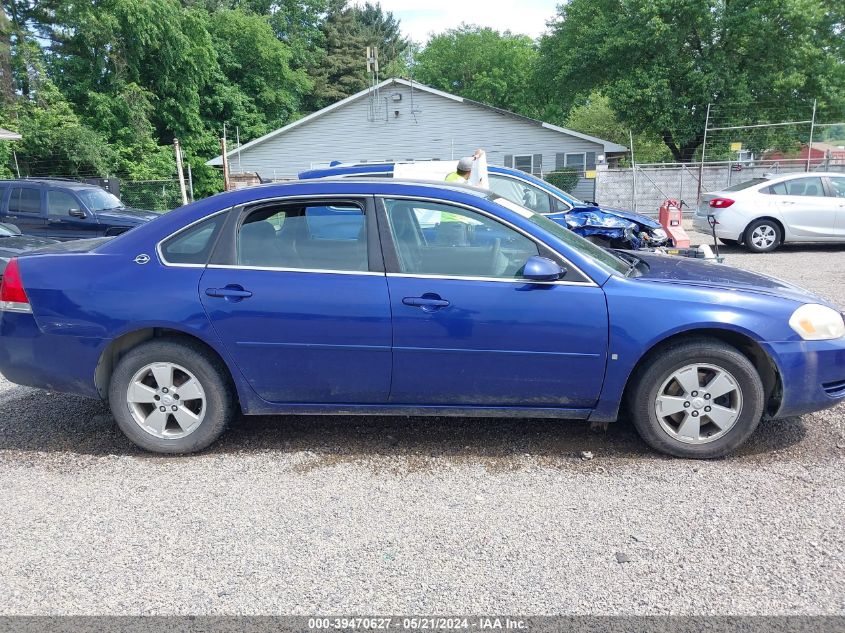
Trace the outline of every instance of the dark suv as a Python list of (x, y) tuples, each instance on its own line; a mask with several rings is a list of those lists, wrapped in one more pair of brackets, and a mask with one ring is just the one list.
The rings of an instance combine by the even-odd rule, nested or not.
[(95, 185), (70, 181), (43, 179), (0, 180), (0, 221), (16, 225), (23, 234), (65, 240), (117, 235), (157, 217), (157, 213), (127, 207), (114, 195)]

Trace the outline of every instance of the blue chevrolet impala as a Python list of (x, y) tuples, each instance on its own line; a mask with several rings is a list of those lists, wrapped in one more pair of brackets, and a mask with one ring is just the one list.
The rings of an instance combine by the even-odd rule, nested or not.
[(747, 440), (764, 415), (790, 416), (830, 407), (845, 399), (845, 326), (839, 310), (809, 292), (774, 279), (692, 259), (603, 250), (547, 218), (489, 192), (444, 184), (346, 179), (261, 186), (223, 194), (183, 207), (118, 237), (59, 244), (9, 262), (0, 290), (0, 371), (14, 383), (108, 399), (118, 426), (137, 445), (154, 452), (183, 453), (206, 448), (239, 414), (374, 414), (541, 417), (609, 422), (626, 410), (644, 440), (656, 449), (677, 456), (705, 458), (726, 455)]

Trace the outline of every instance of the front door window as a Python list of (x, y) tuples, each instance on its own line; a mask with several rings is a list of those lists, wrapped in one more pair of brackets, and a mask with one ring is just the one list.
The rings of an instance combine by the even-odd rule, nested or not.
[(416, 275), (431, 275), (451, 277), (485, 277), (505, 279), (519, 278), (527, 258), (540, 254), (536, 242), (482, 214), (462, 208), (433, 202), (402, 200), (385, 200), (387, 215), (398, 257), (400, 273)]

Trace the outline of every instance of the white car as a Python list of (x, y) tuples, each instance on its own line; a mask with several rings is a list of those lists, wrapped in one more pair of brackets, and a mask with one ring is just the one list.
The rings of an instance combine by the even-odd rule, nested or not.
[(757, 178), (732, 186), (720, 191), (704, 194), (694, 217), (694, 226), (697, 231), (712, 234), (708, 216), (712, 215), (715, 220), (715, 235), (725, 244), (741, 244), (753, 252), (771, 252), (784, 242), (845, 242), (845, 173), (812, 172), (792, 174), (770, 178)]

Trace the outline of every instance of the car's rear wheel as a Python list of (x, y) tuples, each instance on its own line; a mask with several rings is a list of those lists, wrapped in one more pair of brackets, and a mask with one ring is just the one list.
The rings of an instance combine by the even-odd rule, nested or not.
[(674, 456), (703, 459), (721, 457), (732, 452), (745, 442), (758, 425), (764, 411), (764, 391), (761, 379), (754, 365), (737, 349), (715, 340), (701, 339), (694, 341), (671, 345), (650, 358), (634, 378), (627, 395), (627, 405), (637, 431), (648, 444), (657, 450)]
[(156, 339), (142, 344), (129, 352), (120, 360), (112, 376), (109, 391), (110, 406), (118, 425), (127, 437), (141, 448), (158, 453), (189, 453), (205, 449), (218, 438), (235, 416), (237, 410), (235, 392), (225, 368), (217, 358), (200, 345), (181, 339)]
[(765, 219), (755, 221), (748, 225), (745, 232), (744, 239), (745, 246), (752, 252), (771, 252), (780, 246), (783, 238), (781, 228), (775, 221)]

